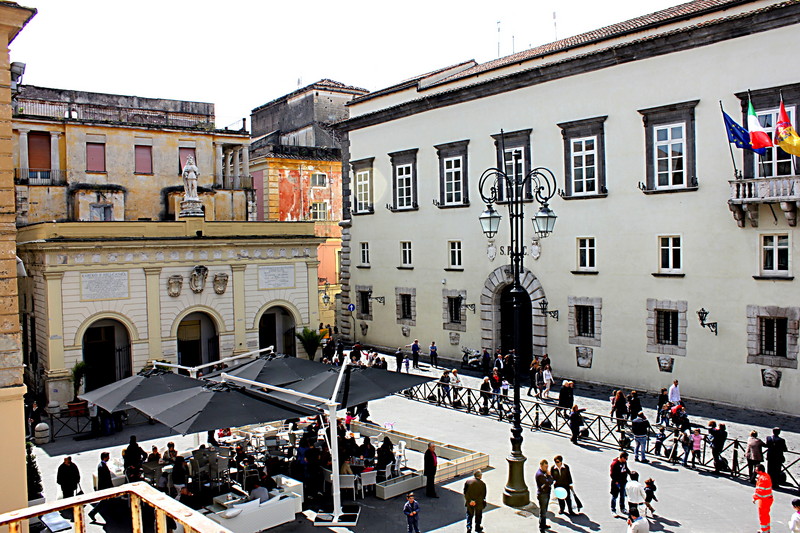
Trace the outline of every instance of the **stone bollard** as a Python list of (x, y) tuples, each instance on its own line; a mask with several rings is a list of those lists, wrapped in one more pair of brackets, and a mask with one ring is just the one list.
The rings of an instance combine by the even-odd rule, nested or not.
[(59, 414), (61, 409), (60, 403), (58, 401), (54, 400), (49, 402), (45, 410), (49, 415), (53, 415), (54, 416)]
[(36, 445), (43, 445), (49, 443), (50, 439), (50, 428), (48, 424), (43, 422), (41, 422), (35, 426), (34, 431), (34, 441)]

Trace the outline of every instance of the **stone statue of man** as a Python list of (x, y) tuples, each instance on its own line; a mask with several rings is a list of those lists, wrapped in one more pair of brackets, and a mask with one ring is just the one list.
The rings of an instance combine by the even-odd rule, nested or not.
[(199, 200), (197, 189), (198, 173), (199, 175), (198, 167), (195, 165), (193, 156), (189, 156), (183, 169), (182, 174), (184, 182), (185, 196), (184, 200)]

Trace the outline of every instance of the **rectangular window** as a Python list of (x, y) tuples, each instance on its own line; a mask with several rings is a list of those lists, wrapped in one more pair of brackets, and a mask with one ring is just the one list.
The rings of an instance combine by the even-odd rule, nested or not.
[(404, 294), (400, 294), (400, 319), (408, 320), (412, 319), (412, 295), (403, 293)]
[(51, 135), (47, 132), (35, 132), (33, 131), (28, 133), (28, 165), (32, 177), (43, 179), (50, 177), (51, 163)]
[(665, 273), (676, 272), (680, 272), (682, 268), (681, 245), (681, 236), (659, 236), (659, 250), (660, 254), (659, 263), (659, 272)]
[[(792, 166), (792, 156), (776, 145), (766, 149), (766, 154), (755, 160), (756, 170), (755, 175), (759, 177), (772, 177), (793, 175), (794, 173)], [(771, 109), (757, 112), (759, 122), (769, 136), (774, 139), (774, 135), (775, 127), (778, 121), (779, 109)], [(790, 122), (794, 123), (794, 106), (785, 106)]]
[(448, 241), (449, 261), (449, 268), (462, 268), (462, 248), (461, 241)]
[[(504, 153), (504, 172), (509, 178), (513, 178), (519, 181), (523, 177), (525, 170), (525, 151), (521, 148), (507, 148)], [(506, 200), (509, 196), (509, 187), (513, 187), (513, 183), (508, 183), (502, 178), (498, 180), (498, 197), (501, 201)]]
[(445, 205), (458, 205), (463, 203), (463, 176), (462, 167), (463, 157), (445, 158), (443, 162), (444, 170), (444, 201)]
[(113, 221), (113, 206), (109, 205), (90, 205), (90, 221)]
[(328, 202), (313, 202), (310, 207), (310, 216), (311, 220), (315, 220), (322, 221), (328, 219)]
[(447, 297), (448, 313), (448, 317), (449, 323), (454, 324), (461, 324), (462, 320), (461, 309), (463, 300), (461, 296), (454, 297)]
[(578, 250), (578, 270), (595, 270), (596, 266), (595, 257), (595, 239), (590, 237), (577, 238)]
[(356, 172), (356, 202), (355, 209), (357, 213), (363, 213), (369, 211), (372, 205), (371, 190), (371, 170), (370, 170)]
[(86, 172), (106, 172), (105, 147), (105, 143), (94, 143), (86, 142)]
[(361, 260), (361, 265), (365, 265), (365, 266), (370, 264), (370, 260), (369, 243), (367, 242), (360, 242)]
[(140, 174), (153, 174), (152, 155), (152, 146), (146, 145), (135, 145), (135, 173)]
[(411, 242), (407, 241), (403, 241), (401, 244), (401, 266), (412, 266), (412, 251)]
[(194, 158), (195, 165), (197, 165), (197, 161), (195, 148), (189, 147), (179, 147), (179, 168), (178, 173), (182, 174), (184, 166), (185, 166), (188, 159), (190, 157)]
[(358, 295), (359, 311), (361, 315), (371, 315), (370, 304), (370, 291), (363, 291), (358, 291)]
[(413, 190), (412, 169), (412, 165), (399, 165), (396, 170), (396, 186), (397, 202), (396, 206), (399, 210), (413, 207)]
[(760, 355), (765, 356), (787, 357), (787, 334), (788, 318), (773, 318), (761, 317), (759, 321), (760, 341)]
[(597, 153), (597, 137), (594, 136), (590, 137), (571, 139), (571, 151), (572, 193), (577, 196), (591, 194), (597, 194), (598, 190), (597, 185), (597, 161), (596, 157)]
[(654, 126), (653, 131), (656, 172), (656, 189), (686, 187), (686, 139), (684, 122), (661, 126)]
[[(520, 182), (522, 177), (530, 171), (531, 155), (530, 137), (532, 130), (527, 129), (513, 132), (505, 132), (491, 135), (495, 143), (497, 168), (502, 169), (507, 176), (516, 178)], [(498, 187), (497, 196), (500, 201), (507, 201), (512, 183), (506, 183), (504, 179), (500, 178), (497, 185)], [(523, 193), (526, 200), (531, 198), (531, 189), (529, 185)]]
[(674, 310), (656, 310), (656, 340), (657, 344), (672, 345), (678, 346), (678, 326), (679, 312)]
[(313, 173), (310, 178), (310, 187), (327, 187), (327, 178), (326, 174), (322, 173)]
[(586, 305), (575, 305), (575, 323), (577, 336), (590, 337), (594, 337), (595, 332), (594, 321), (594, 306)]
[(789, 238), (788, 234), (778, 234), (774, 235), (762, 235), (762, 274), (767, 275), (787, 275), (789, 270)]

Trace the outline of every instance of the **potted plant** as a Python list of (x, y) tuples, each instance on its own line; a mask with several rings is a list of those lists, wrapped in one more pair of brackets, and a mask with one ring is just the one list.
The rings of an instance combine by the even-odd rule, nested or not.
[(43, 488), (41, 475), (33, 450), (33, 444), (30, 442), (26, 442), (27, 489), (29, 506), (44, 503), (45, 500), (42, 494)]
[(308, 355), (309, 359), (313, 361), (316, 357), (316, 353), (322, 342), (323, 336), (318, 332), (307, 327), (304, 327), (301, 333), (296, 333), (296, 336), (299, 340)]
[(73, 384), (73, 391), (74, 393), (73, 400), (67, 404), (69, 410), (70, 416), (82, 416), (87, 414), (88, 408), (88, 402), (85, 400), (80, 400), (78, 396), (82, 384), (87, 372), (88, 368), (87, 364), (83, 361), (78, 361), (73, 367), (71, 371), (71, 376)]

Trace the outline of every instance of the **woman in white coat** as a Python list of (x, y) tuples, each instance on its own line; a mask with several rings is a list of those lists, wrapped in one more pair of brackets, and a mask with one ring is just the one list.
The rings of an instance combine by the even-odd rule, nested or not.
[(550, 399), (549, 395), (551, 386), (554, 382), (550, 365), (545, 365), (543, 372), (544, 390), (542, 394), (543, 399)]

